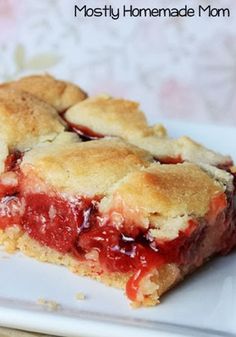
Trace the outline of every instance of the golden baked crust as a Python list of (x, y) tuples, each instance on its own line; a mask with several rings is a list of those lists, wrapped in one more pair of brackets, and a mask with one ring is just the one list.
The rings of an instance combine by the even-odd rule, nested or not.
[(47, 184), (54, 187), (60, 191), (67, 192), (70, 194), (76, 194), (89, 195), (104, 194), (110, 186), (130, 172), (142, 167), (147, 167), (152, 159), (149, 153), (126, 143), (121, 140), (113, 139), (104, 139), (102, 140), (83, 143), (74, 143), (65, 145), (62, 143), (45, 144), (35, 148), (25, 154), (21, 167), (22, 171), (25, 173), (32, 169), (36, 175), (46, 181)]
[(61, 132), (65, 129), (64, 123), (58, 115), (56, 110), (51, 106), (31, 95), (25, 92), (13, 89), (3, 88), (0, 91), (0, 137), (7, 145), (11, 149), (15, 148), (20, 149), (24, 149), (30, 147), (36, 143), (41, 139), (51, 139), (55, 137), (55, 135)]
[(87, 127), (100, 134), (114, 136), (118, 136), (125, 139), (131, 143), (144, 149), (151, 152), (155, 156), (160, 159), (173, 158), (181, 157), (181, 159), (197, 163), (201, 162), (217, 166), (231, 161), (230, 156), (225, 156), (210, 150), (195, 142), (188, 137), (182, 137), (178, 139), (173, 139), (166, 137), (165, 129), (160, 125), (152, 127), (148, 126), (145, 116), (140, 110), (138, 103), (121, 99), (117, 99), (106, 96), (88, 98), (84, 101), (75, 105), (66, 112), (65, 117), (69, 122)]
[(154, 134), (165, 135), (165, 131), (164, 127), (159, 125), (153, 128), (149, 127), (144, 113), (139, 108), (139, 103), (122, 99), (115, 99), (105, 95), (101, 95), (87, 99), (74, 106), (67, 111), (64, 117), (70, 122), (88, 127), (94, 131), (109, 136), (118, 136), (128, 140), (131, 135), (140, 137)]
[(0, 174), (4, 171), (5, 167), (5, 160), (9, 153), (8, 147), (6, 143), (3, 139), (2, 140), (0, 135)]
[(85, 99), (87, 95), (80, 87), (73, 84), (69, 82), (58, 80), (51, 76), (47, 74), (45, 75), (37, 75), (24, 77), (16, 81), (8, 83), (2, 85), (2, 87), (8, 87), (25, 91), (32, 94), (42, 100), (51, 105), (60, 112), (62, 112), (66, 110), (73, 105)]
[[(188, 163), (173, 165), (163, 165), (153, 164), (148, 168), (131, 173), (112, 188), (108, 198), (103, 200), (101, 208), (103, 212), (107, 212), (111, 210), (117, 213), (120, 212), (130, 219), (132, 213), (132, 223), (140, 221), (140, 217), (145, 225), (148, 227), (152, 216), (170, 218), (182, 217), (186, 216), (201, 217), (205, 215), (209, 208), (210, 202), (213, 196), (224, 192), (224, 188), (196, 165)], [(130, 210), (134, 210), (131, 214)]]
[(231, 162), (231, 157), (220, 154), (213, 151), (192, 140), (191, 138), (184, 136), (177, 139), (165, 138), (161, 138), (154, 136), (144, 137), (140, 138), (136, 137), (130, 137), (129, 142), (146, 150), (152, 153), (157, 158), (161, 160), (168, 158), (176, 158), (180, 157), (182, 160), (192, 162), (198, 164), (202, 163), (211, 165), (215, 166), (226, 165)]
[(233, 179), (234, 181), (233, 175), (229, 172), (225, 170), (221, 169), (211, 165), (205, 164), (199, 164), (199, 165), (201, 168), (203, 170), (211, 177), (216, 181), (218, 181), (221, 185), (221, 186), (227, 190), (227, 191), (232, 192), (234, 188)]

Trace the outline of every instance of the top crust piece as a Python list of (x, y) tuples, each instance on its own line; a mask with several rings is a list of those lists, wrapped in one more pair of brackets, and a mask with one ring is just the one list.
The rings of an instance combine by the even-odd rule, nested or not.
[(87, 95), (81, 88), (71, 83), (63, 81), (58, 80), (53, 77), (49, 75), (37, 75), (25, 77), (16, 81), (0, 85), (2, 87), (15, 88), (13, 89), (22, 90), (28, 92), (45, 102), (53, 106), (59, 113), (66, 111), (70, 107), (79, 102), (85, 99)]
[(66, 119), (71, 122), (86, 126), (99, 133), (110, 136), (118, 136), (127, 140), (128, 140), (132, 137), (141, 137), (157, 135), (162, 136), (166, 136), (166, 131), (162, 126), (158, 125), (152, 128), (148, 126), (146, 118), (143, 112), (139, 108), (139, 104), (135, 102), (121, 99), (114, 99), (106, 95), (92, 97), (87, 99), (71, 108), (66, 114)]
[(64, 131), (65, 127), (63, 122), (54, 108), (36, 97), (25, 92), (9, 88), (0, 88), (0, 138), (7, 146), (11, 150), (17, 149), (22, 150), (30, 148), (42, 139), (49, 140), (55, 138), (55, 135)]
[(231, 158), (211, 151), (187, 137), (182, 137), (178, 139), (171, 139), (166, 136), (165, 129), (159, 125), (152, 127), (148, 126), (146, 119), (142, 111), (141, 112), (137, 103), (125, 100), (112, 98), (108, 96), (97, 96), (99, 97), (89, 98), (77, 104), (68, 110), (65, 115), (66, 120), (76, 125), (87, 127), (100, 134), (112, 136), (118, 136), (123, 138), (129, 142), (150, 152), (160, 160), (168, 158), (176, 158), (181, 157), (182, 160), (198, 163), (203, 163), (218, 166), (231, 162)]
[[(191, 163), (187, 163), (172, 165), (159, 165), (156, 162), (145, 169), (131, 173), (124, 179), (114, 187), (112, 189), (113, 196), (118, 200), (122, 200), (123, 207), (133, 209), (138, 209), (146, 215), (151, 214), (158, 216), (173, 217), (188, 215), (192, 215), (196, 217), (201, 217), (205, 215), (208, 209), (212, 197), (219, 193), (223, 193), (224, 189), (221, 184), (213, 180), (208, 174), (204, 172), (197, 166)], [(111, 201), (114, 207), (115, 200)], [(137, 185), (139, 192), (137, 194)]]
[(33, 171), (35, 175), (44, 181), (50, 186), (58, 191), (72, 195), (92, 196), (105, 194), (110, 186), (129, 173), (142, 167), (147, 167), (153, 161), (151, 155), (147, 152), (138, 148), (128, 144), (121, 140), (113, 139), (105, 139), (82, 143), (78, 143), (73, 141), (66, 144), (56, 140), (51, 143), (46, 143), (38, 146), (25, 154), (21, 167), (26, 176), (31, 176), (27, 173)]

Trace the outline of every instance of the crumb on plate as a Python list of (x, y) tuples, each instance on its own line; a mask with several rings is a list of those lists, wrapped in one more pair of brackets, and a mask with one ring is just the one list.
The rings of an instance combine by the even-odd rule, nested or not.
[(56, 311), (60, 309), (61, 305), (58, 303), (54, 301), (43, 299), (45, 298), (39, 298), (37, 301), (37, 303), (50, 311)]
[(86, 298), (85, 294), (81, 292), (77, 292), (79, 293), (76, 293), (76, 299), (79, 300), (85, 300)]

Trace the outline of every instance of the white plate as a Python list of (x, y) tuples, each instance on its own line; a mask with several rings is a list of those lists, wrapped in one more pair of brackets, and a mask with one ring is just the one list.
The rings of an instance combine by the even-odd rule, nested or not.
[[(161, 305), (153, 308), (135, 310), (130, 308), (122, 292), (108, 287), (92, 280), (76, 276), (64, 268), (35, 261), (20, 254), (9, 257), (6, 253), (2, 252), (0, 260), (0, 325), (28, 330), (31, 330), (64, 336), (97, 337), (133, 337), (156, 336), (160, 337), (187, 336), (236, 336), (236, 251), (226, 257), (216, 258), (198, 271), (164, 297)], [(178, 122), (165, 121), (166, 126), (170, 129), (170, 134), (176, 136), (187, 134), (204, 143), (208, 146), (224, 153), (231, 153), (236, 161), (236, 129), (197, 125)], [(48, 311), (36, 302), (40, 298), (56, 301), (62, 307), (56, 312)], [(75, 297), (77, 292), (82, 292), (88, 297), (84, 301), (78, 301)]]

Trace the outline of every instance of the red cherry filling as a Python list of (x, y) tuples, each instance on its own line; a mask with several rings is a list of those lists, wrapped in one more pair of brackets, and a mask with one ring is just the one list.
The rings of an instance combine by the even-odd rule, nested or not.
[(160, 157), (162, 158), (155, 157), (154, 159), (162, 164), (174, 164), (183, 163), (184, 161), (180, 155), (179, 155), (175, 157), (165, 156), (167, 157)]
[(95, 140), (100, 139), (105, 137), (105, 136), (101, 134), (96, 132), (89, 128), (82, 125), (76, 124), (69, 122), (64, 116), (64, 112), (61, 116), (66, 123), (68, 127), (69, 131), (72, 131), (78, 134), (83, 141)]
[(84, 141), (91, 140), (95, 140), (99, 139), (104, 138), (104, 135), (99, 134), (88, 128), (81, 125), (77, 125), (72, 123), (69, 123), (69, 125), (73, 131), (77, 133)]
[(13, 196), (17, 191), (17, 187), (16, 185), (12, 185), (2, 184), (1, 182), (1, 178), (0, 180), (0, 198), (4, 198), (8, 196)]
[[(177, 239), (170, 241), (157, 243), (145, 233), (136, 234), (127, 236), (110, 224), (102, 225), (101, 218), (96, 205), (97, 201), (79, 198), (73, 202), (63, 199), (58, 196), (50, 196), (43, 193), (39, 194), (29, 194), (24, 197), (25, 203), (25, 210), (22, 219), (22, 226), (29, 235), (41, 243), (59, 251), (63, 253), (69, 252), (79, 259), (84, 259), (87, 253), (96, 250), (99, 254), (99, 261), (103, 268), (111, 272), (132, 272), (144, 268), (151, 269), (165, 262), (188, 263), (193, 258), (196, 253), (196, 247), (201, 240), (204, 233), (198, 231), (196, 223), (194, 229), (190, 223), (188, 230), (181, 232)], [(190, 226), (193, 230), (189, 230)]]
[[(167, 263), (176, 263), (180, 265), (194, 263), (199, 248), (206, 234), (207, 220), (202, 225), (190, 219), (188, 228), (181, 232), (176, 239), (169, 241), (158, 241), (149, 236), (147, 231), (138, 231), (127, 223), (124, 225), (124, 233), (110, 222), (104, 222), (102, 216), (98, 210), (99, 197), (93, 199), (78, 197), (67, 199), (52, 191), (48, 193), (25, 193), (22, 174), (18, 171), (14, 173), (20, 182), (10, 194), (0, 200), (0, 228), (17, 224), (34, 239), (43, 244), (62, 253), (69, 253), (79, 260), (87, 260), (89, 252), (96, 251), (99, 263), (104, 271), (126, 273), (133, 273), (127, 284), (127, 294), (131, 300), (135, 300), (141, 279), (153, 269)], [(222, 194), (213, 198), (208, 215), (210, 219), (217, 218), (212, 215), (223, 211), (226, 204), (226, 197)], [(130, 228), (128, 235), (125, 228)], [(0, 190), (3, 188), (0, 183)]]
[(23, 153), (21, 151), (17, 150), (16, 150), (9, 154), (5, 161), (5, 172), (11, 171), (14, 170), (14, 171), (18, 168), (21, 161), (23, 157)]
[(73, 202), (70, 202), (57, 196), (50, 196), (43, 193), (39, 194), (29, 194), (25, 196), (25, 211), (22, 220), (22, 225), (25, 231), (33, 238), (41, 243), (46, 245), (63, 253), (70, 252), (77, 238), (84, 221), (86, 212), (91, 206), (91, 201), (84, 199), (78, 199)]
[(21, 202), (18, 197), (14, 196), (5, 196), (7, 197), (2, 197), (0, 200), (0, 229), (4, 229), (7, 227), (15, 225), (19, 225), (21, 221), (22, 211), (23, 213), (23, 208)]
[[(29, 235), (40, 243), (63, 253), (69, 252), (77, 257), (83, 259), (88, 252), (95, 249), (99, 254), (99, 260), (104, 269), (113, 272), (127, 272), (136, 271), (142, 268), (151, 268), (160, 265), (160, 261), (170, 262), (187, 263), (195, 252), (196, 243), (200, 240), (198, 231), (194, 230), (182, 232), (181, 231), (177, 239), (167, 242), (156, 242), (145, 233), (141, 233), (127, 236), (110, 224), (101, 225), (101, 216), (98, 211), (96, 206), (97, 200), (80, 198), (70, 201), (56, 195), (47, 195), (43, 193), (30, 194), (2, 199), (2, 205), (6, 205), (5, 217), (2, 218), (1, 223), (2, 228), (15, 223), (20, 223), (22, 227)], [(14, 216), (13, 208), (18, 209)], [(24, 206), (19, 207), (21, 199)]]
[(0, 228), (4, 229), (15, 224), (18, 225), (20, 223), (23, 210), (22, 202), (18, 197), (18, 171), (17, 173), (18, 168), (23, 156), (23, 153), (17, 150), (8, 155), (5, 161), (5, 171), (0, 177)]
[(137, 270), (144, 267), (149, 267), (156, 265), (159, 258), (158, 253), (151, 248), (148, 241), (143, 237), (134, 238), (125, 236), (113, 226), (105, 225), (107, 226), (100, 226), (95, 222), (91, 224), (91, 228), (81, 233), (78, 238), (77, 246), (85, 252), (88, 252), (94, 249), (99, 252), (99, 261), (106, 270), (113, 272), (124, 272), (124, 273)]

